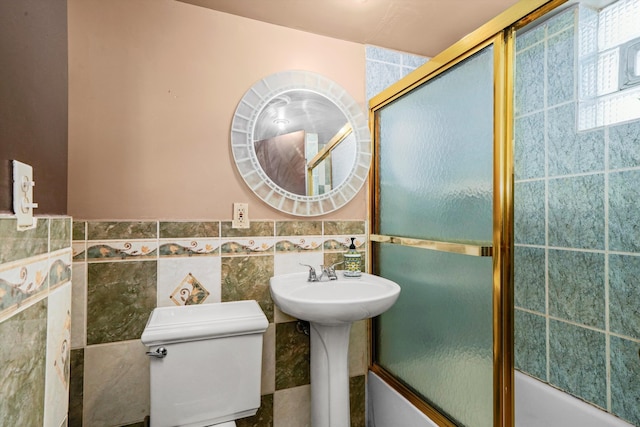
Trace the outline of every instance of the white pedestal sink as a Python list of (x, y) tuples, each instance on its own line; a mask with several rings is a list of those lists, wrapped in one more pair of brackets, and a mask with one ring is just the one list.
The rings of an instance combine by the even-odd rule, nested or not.
[(350, 427), (350, 421), (348, 359), (349, 335), (352, 322), (376, 316), (389, 309), (399, 297), (400, 288), (395, 282), (363, 272), (360, 278), (343, 277), (342, 272), (338, 271), (338, 281), (307, 282), (308, 273), (297, 273), (274, 276), (270, 280), (271, 295), (276, 305), (284, 312), (299, 319), (309, 321), (311, 325), (311, 409), (312, 427)]

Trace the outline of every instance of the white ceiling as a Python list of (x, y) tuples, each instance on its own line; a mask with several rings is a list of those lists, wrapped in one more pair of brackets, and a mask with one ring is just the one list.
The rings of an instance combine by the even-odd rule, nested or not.
[(188, 3), (219, 11), (334, 38), (432, 57), (462, 38), (517, 2), (517, 0), (178, 0)]

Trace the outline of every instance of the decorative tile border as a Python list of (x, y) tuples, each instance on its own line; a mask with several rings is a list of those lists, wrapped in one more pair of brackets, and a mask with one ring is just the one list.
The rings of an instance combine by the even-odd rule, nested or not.
[(71, 281), (72, 274), (71, 270), (72, 258), (72, 254), (71, 250), (67, 248), (50, 255), (49, 262), (49, 288), (52, 290), (62, 285)]
[(275, 245), (275, 242), (273, 238), (257, 238), (255, 239), (245, 239), (223, 240), (221, 247), (221, 251), (222, 255), (227, 255), (240, 254), (245, 255), (272, 252)]
[(216, 238), (192, 238), (190, 239), (173, 239), (164, 241), (160, 241), (159, 250), (159, 256), (163, 257), (198, 256), (203, 255), (218, 256), (220, 251), (220, 239)]
[(29, 299), (38, 300), (40, 296), (44, 296), (48, 288), (48, 282), (49, 262), (48, 255), (41, 255), (30, 259), (3, 265), (0, 274), (0, 318), (5, 317), (1, 314), (7, 314), (14, 311), (19, 308)]
[(87, 247), (87, 259), (90, 261), (103, 260), (126, 259), (134, 258), (141, 259), (156, 258), (158, 250), (158, 242), (155, 240), (130, 240), (126, 241), (106, 241), (88, 242)]
[(364, 251), (366, 248), (366, 244), (367, 240), (365, 235), (343, 235), (341, 236), (329, 236), (325, 237), (323, 246), (325, 251), (338, 252), (343, 251), (347, 251), (351, 244), (351, 238), (355, 236), (355, 241), (354, 241), (357, 251)]
[(279, 237), (279, 238), (275, 246), (276, 252), (289, 252), (312, 251), (317, 251), (322, 250), (322, 236), (310, 236), (306, 237), (290, 236), (285, 237)]
[(73, 261), (82, 261), (86, 260), (86, 253), (87, 251), (86, 247), (87, 247), (86, 241), (75, 241), (73, 242), (72, 243), (72, 255)]

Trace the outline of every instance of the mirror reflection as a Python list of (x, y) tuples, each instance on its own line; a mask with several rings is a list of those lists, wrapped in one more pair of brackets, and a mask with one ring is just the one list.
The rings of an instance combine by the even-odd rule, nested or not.
[(252, 85), (239, 102), (231, 126), (231, 149), (236, 169), (250, 189), (263, 201), (279, 211), (298, 216), (319, 216), (335, 211), (351, 201), (361, 189), (368, 176), (371, 159), (371, 140), (366, 118), (361, 108), (349, 93), (332, 80), (312, 72), (296, 70), (286, 70), (265, 77)]
[(293, 90), (279, 94), (266, 104), (256, 119), (253, 144), (258, 163), (266, 175), (279, 187), (294, 194), (305, 196), (326, 194), (346, 181), (356, 161), (357, 149), (356, 140), (350, 123), (345, 115), (336, 104), (326, 97), (310, 90)]

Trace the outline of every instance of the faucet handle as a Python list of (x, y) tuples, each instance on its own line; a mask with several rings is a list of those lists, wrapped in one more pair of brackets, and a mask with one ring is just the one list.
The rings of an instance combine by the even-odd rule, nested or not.
[(335, 267), (339, 265), (344, 263), (344, 261), (341, 261), (333, 264), (329, 267), (330, 269), (335, 271)]
[(314, 267), (313, 266), (301, 263), (298, 263), (301, 265), (309, 268), (309, 272), (308, 279), (306, 279), (310, 282), (314, 282), (318, 281), (317, 275)]

